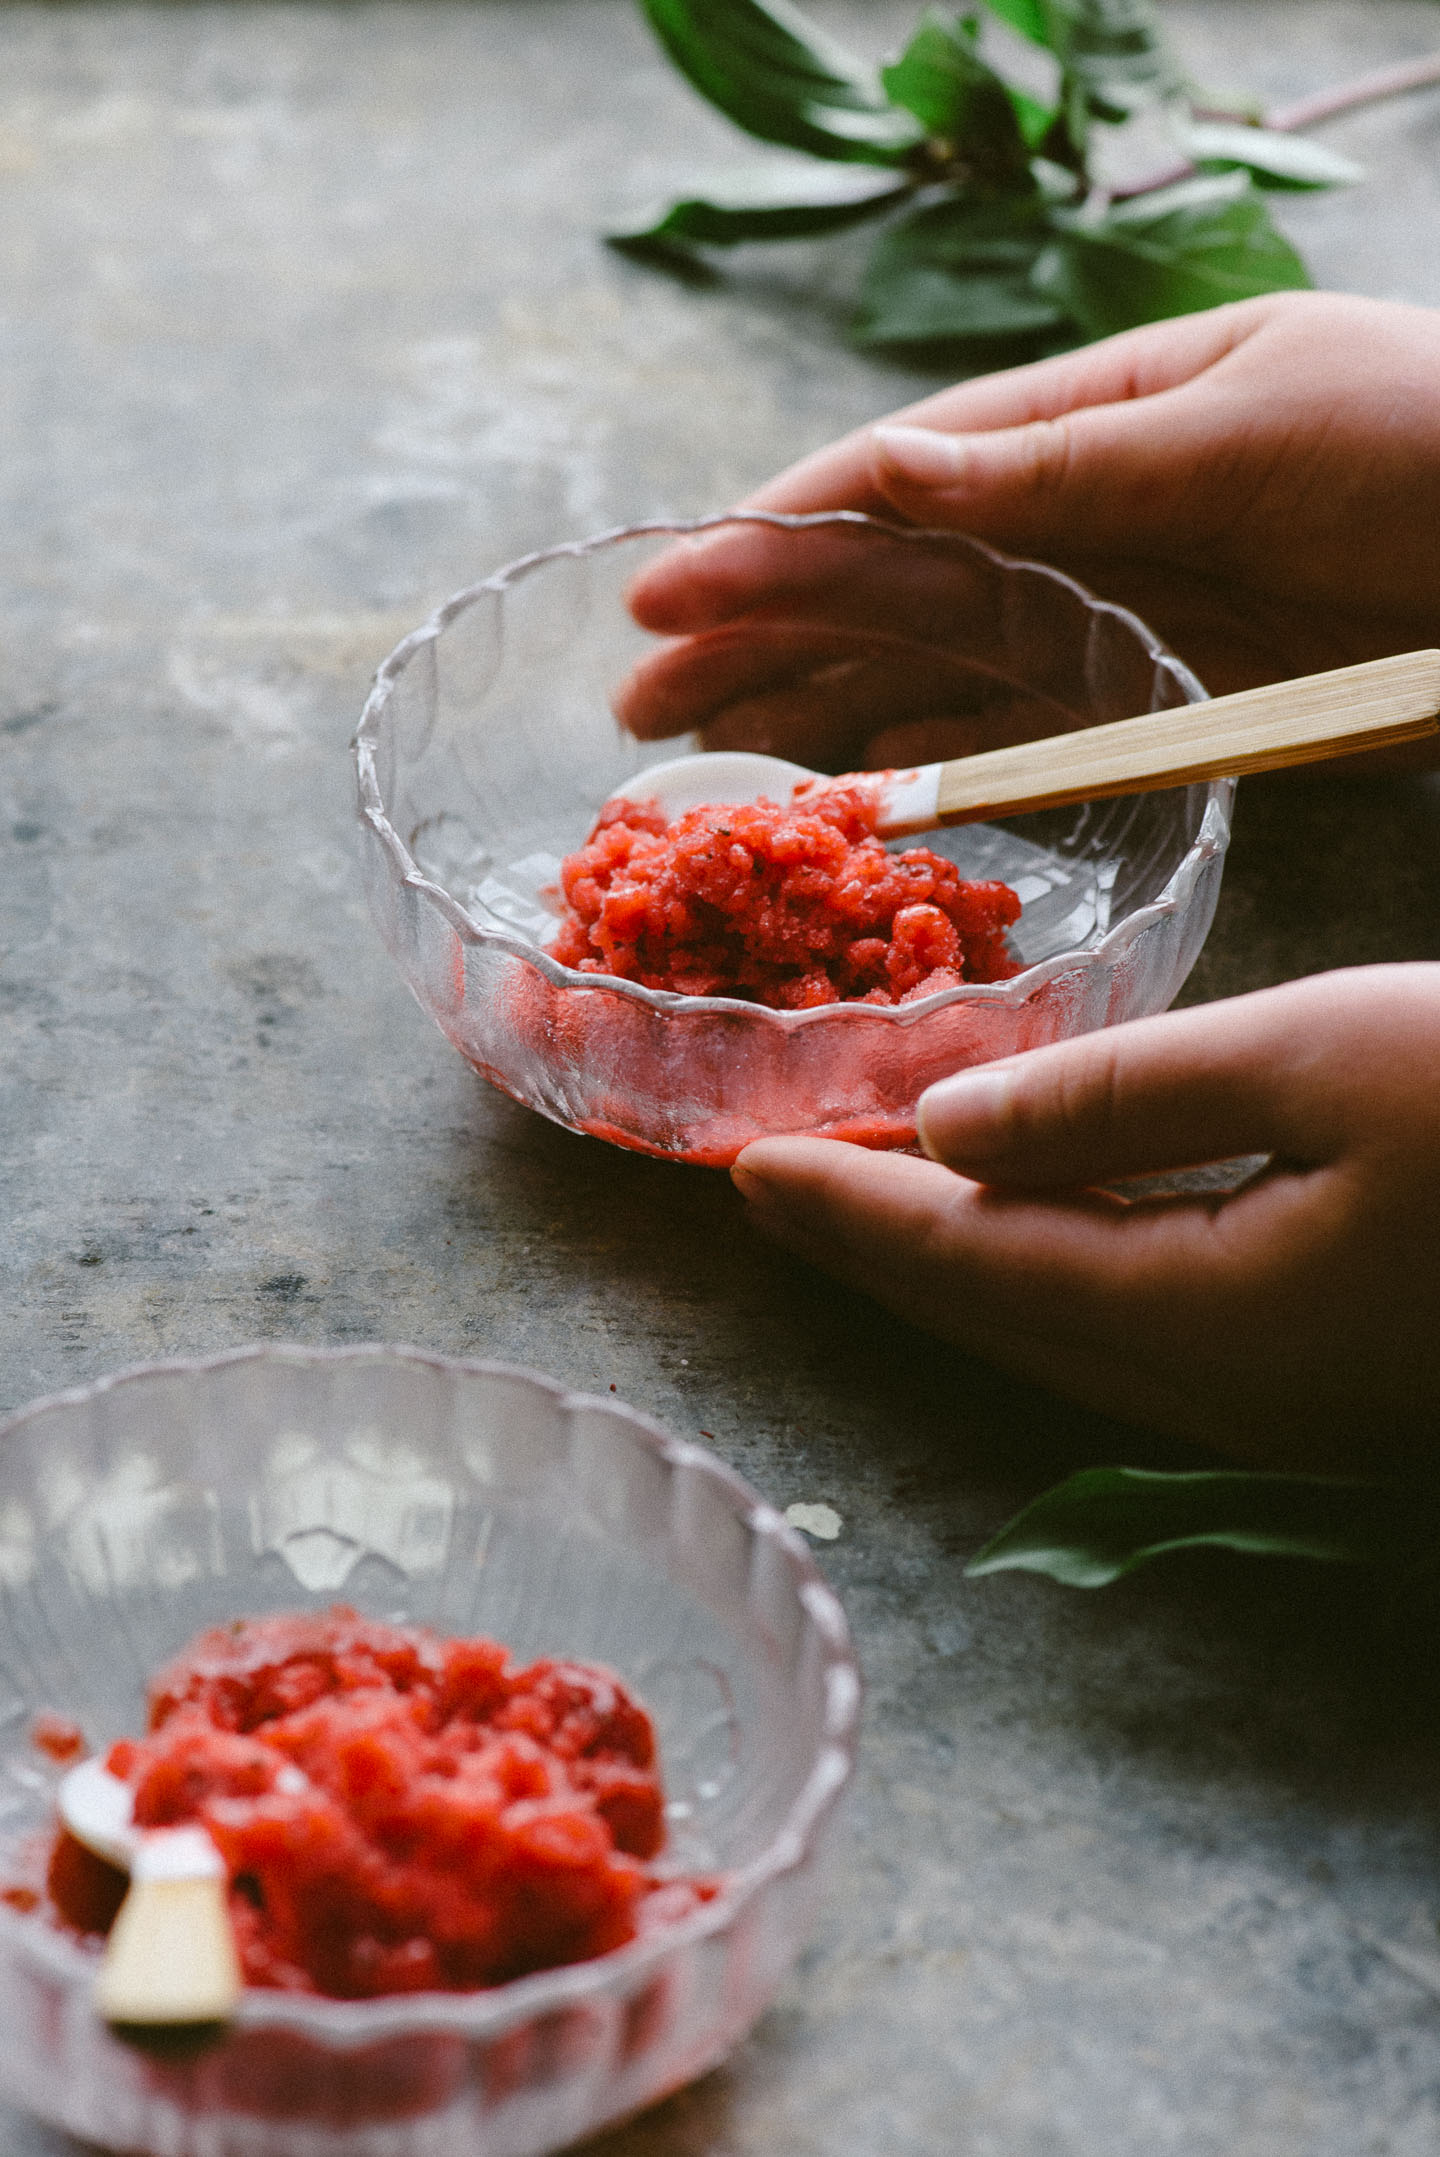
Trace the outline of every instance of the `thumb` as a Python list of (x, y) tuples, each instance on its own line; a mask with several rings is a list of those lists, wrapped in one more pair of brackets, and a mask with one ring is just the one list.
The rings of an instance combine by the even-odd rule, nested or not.
[(960, 528), (1000, 542), (1037, 548), (1060, 546), (1070, 555), (1122, 546), (1135, 552), (1174, 529), (1183, 510), (1185, 533), (1194, 544), (1197, 520), (1205, 521), (1203, 444), (1195, 438), (1192, 388), (1079, 409), (991, 430), (946, 433), (937, 428), (881, 423), (871, 431), (873, 484), (909, 520), (942, 528)]
[(1319, 1165), (1340, 1153), (1347, 1137), (1344, 1096), (1327, 1074), (1354, 1061), (1354, 1021), (1332, 985), (1345, 977), (1331, 976), (1183, 1012), (1128, 1023), (957, 1074), (930, 1087), (918, 1103), (920, 1141), (931, 1158), (991, 1186), (1036, 1190), (1074, 1188), (1120, 1176), (1189, 1167), (1248, 1153), (1276, 1153), (1295, 1165)]

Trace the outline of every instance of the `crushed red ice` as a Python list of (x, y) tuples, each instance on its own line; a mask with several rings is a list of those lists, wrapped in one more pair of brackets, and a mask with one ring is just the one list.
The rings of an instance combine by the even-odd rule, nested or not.
[(894, 1006), (964, 983), (1003, 980), (1020, 971), (1005, 942), (1005, 931), (1020, 915), (1020, 900), (1004, 883), (966, 881), (954, 865), (924, 846), (891, 853), (876, 836), (875, 789), (858, 785), (818, 789), (786, 807), (764, 799), (744, 806), (702, 805), (668, 823), (656, 805), (617, 800), (606, 806), (586, 844), (564, 861), (560, 882), (568, 913), (550, 947), (553, 956), (579, 971), (613, 975), (688, 995), (736, 997), (782, 1009), (801, 1009), (847, 1001)]
[[(520, 1668), (490, 1639), (447, 1639), (418, 1626), (388, 1625), (342, 1608), (244, 1621), (203, 1634), (151, 1683), (149, 1736), (112, 1745), (106, 1765), (132, 1786), (137, 1826), (204, 1825), (227, 1864), (232, 1919), (246, 1983), (346, 1997), (484, 1986), (603, 1953), (695, 1909), (718, 1891), (715, 1880), (666, 1877), (652, 1866), (665, 1841), (663, 1795), (650, 1716), (609, 1670), (550, 1658)], [(56, 1916), (80, 1932), (106, 1929), (124, 1880), (60, 1831), (50, 1851), (46, 1889)]]

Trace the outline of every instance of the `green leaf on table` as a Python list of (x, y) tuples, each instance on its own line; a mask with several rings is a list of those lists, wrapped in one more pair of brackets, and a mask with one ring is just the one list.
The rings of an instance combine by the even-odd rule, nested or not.
[(1030, 276), (1047, 235), (1042, 215), (1029, 201), (973, 204), (951, 198), (925, 205), (898, 219), (878, 240), (866, 268), (853, 336), (863, 346), (930, 344), (957, 340), (1011, 338), (1062, 329), (1067, 319), (1064, 307), (1035, 289)]
[(605, 234), (606, 244), (636, 262), (669, 275), (679, 283), (698, 288), (713, 286), (721, 282), (720, 274), (709, 260), (689, 245), (662, 237), (654, 237), (643, 233), (627, 234)]
[(920, 121), (928, 137), (951, 148), (965, 170), (968, 188), (1001, 194), (1029, 191), (1028, 147), (1016, 99), (1005, 82), (981, 57), (975, 28), (962, 18), (950, 23), (933, 12), (925, 18), (901, 57), (882, 70), (881, 81), (893, 103), (909, 111)]
[(707, 193), (684, 197), (639, 226), (607, 235), (612, 246), (649, 257), (657, 248), (676, 245), (730, 246), (745, 241), (820, 236), (873, 219), (906, 201), (914, 191), (909, 181), (879, 180), (873, 169), (838, 164), (727, 176), (719, 185), (727, 200)]
[(1039, 151), (1050, 136), (1059, 116), (1058, 108), (1042, 104), (1012, 83), (1006, 82), (1004, 86), (1025, 143), (1031, 151)]
[(1048, 20), (1047, 42), (1068, 78), (1083, 91), (1093, 117), (1113, 121), (1124, 120), (1141, 105), (1180, 86), (1180, 74), (1161, 27), (1154, 0), (1042, 0)]
[[(1353, 170), (1327, 150), (1221, 113), (1188, 121), (1193, 105), (1161, 31), (1156, 0), (982, 0), (992, 18), (1047, 50), (1059, 67), (1053, 108), (1007, 81), (984, 56), (977, 14), (927, 13), (900, 57), (881, 70), (860, 59), (811, 22), (794, 0), (640, 0), (670, 57), (703, 95), (754, 136), (823, 160), (831, 173), (871, 168), (871, 179), (839, 191), (787, 181), (772, 189), (694, 188), (637, 227), (610, 235), (614, 246), (697, 282), (715, 275), (700, 250), (751, 240), (813, 238), (873, 219), (887, 221), (864, 277), (853, 337), (864, 347), (983, 346), (986, 366), (1267, 291), (1309, 285), (1303, 262), (1271, 221), (1260, 187), (1336, 185)], [(1191, 180), (1105, 203), (1089, 161), (1097, 125), (1184, 106), (1201, 171)]]
[(913, 116), (896, 109), (885, 97), (877, 71), (830, 38), (786, 0), (640, 0), (646, 14), (672, 61), (699, 91), (740, 127), (760, 138), (830, 160), (900, 164), (924, 138)]
[(1174, 70), (1154, 0), (1043, 0), (1052, 21), (1051, 33), (1068, 65), (1082, 64), (1097, 75), (1107, 72), (1122, 80), (1153, 79)]
[(1255, 1554), (1288, 1556), (1371, 1566), (1405, 1552), (1407, 1507), (1400, 1493), (1388, 1487), (1354, 1481), (1225, 1470), (1176, 1473), (1121, 1468), (1083, 1470), (1036, 1499), (993, 1537), (965, 1568), (970, 1577), (1016, 1568), (1040, 1573), (1071, 1587), (1099, 1587), (1115, 1581), (1163, 1552), (1208, 1545)]
[(1061, 100), (1074, 141), (1082, 143), (1089, 119), (1123, 121), (1140, 103), (1162, 91), (1180, 88), (1180, 78), (1152, 0), (983, 0), (990, 13), (1031, 42), (1052, 52), (1066, 77)]
[(1044, 0), (983, 0), (993, 15), (1033, 43), (1043, 46), (1049, 46), (1051, 35), (1050, 14)]
[(1099, 338), (1134, 325), (1195, 311), (1273, 290), (1309, 287), (1311, 279), (1296, 252), (1273, 225), (1264, 199), (1244, 172), (1189, 180), (1115, 203), (1098, 219), (1083, 210), (1056, 209), (1050, 215), (1058, 240), (1035, 268), (1038, 289), (1074, 316), (1089, 337)]
[(1295, 134), (1235, 123), (1193, 121), (1184, 124), (1179, 137), (1181, 149), (1201, 171), (1220, 171), (1240, 167), (1252, 173), (1258, 186), (1282, 189), (1317, 189), (1354, 184), (1365, 177), (1361, 167), (1325, 146)]

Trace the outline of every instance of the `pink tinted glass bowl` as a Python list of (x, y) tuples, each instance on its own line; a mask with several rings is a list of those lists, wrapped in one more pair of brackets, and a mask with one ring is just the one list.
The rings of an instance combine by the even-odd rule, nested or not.
[[(560, 858), (583, 842), (603, 802), (646, 766), (699, 745), (693, 738), (638, 744), (611, 717), (609, 695), (652, 640), (630, 621), (623, 595), (639, 570), (683, 534), (763, 525), (785, 589), (854, 593), (856, 621), (889, 590), (906, 594), (908, 658), (946, 681), (947, 712), (1023, 706), (1029, 732), (1057, 732), (1203, 699), (1201, 684), (1137, 619), (1045, 566), (1013, 560), (959, 536), (903, 531), (850, 514), (803, 518), (735, 518), (629, 528), (527, 557), (450, 600), (382, 665), (354, 743), (369, 902), (381, 936), (421, 1005), (478, 1072), (559, 1124), (658, 1155), (721, 1166), (758, 1135), (808, 1132), (891, 1146), (912, 1143), (916, 1100), (932, 1080), (962, 1067), (1166, 1008), (1192, 967), (1214, 915), (1234, 784), (1227, 780), (930, 835), (966, 874), (1010, 882), (1025, 904), (1011, 943), (1025, 970), (1006, 983), (960, 986), (894, 1009), (848, 1004), (785, 1013), (735, 999), (687, 997), (566, 969), (547, 956)], [(851, 622), (836, 625), (837, 674), (856, 649)]]
[(145, 1679), (201, 1628), (244, 1614), (352, 1603), (368, 1614), (504, 1639), (522, 1660), (549, 1653), (606, 1663), (633, 1685), (656, 1719), (669, 1802), (669, 1858), (679, 1870), (721, 1872), (722, 1894), (691, 1917), (615, 1953), (482, 1992), (347, 2002), (252, 1989), (224, 2043), (188, 2062), (151, 2059), (114, 2039), (94, 2015), (94, 1958), (43, 1918), (0, 1905), (0, 2092), (51, 2123), (102, 2146), (182, 2157), (537, 2157), (665, 2095), (724, 2056), (771, 1998), (803, 1939), (818, 1895), (820, 1847), (852, 1761), (860, 1687), (842, 1612), (795, 1533), (729, 1469), (612, 1400), (576, 1396), (529, 1372), (386, 1347), (328, 1350), (270, 1347), (133, 1371), (29, 1407), (0, 1426), (0, 1568), (7, 1620), (0, 1641), (0, 1868), (51, 1821), (57, 1773), (30, 1742), (37, 1711), (74, 1717), (94, 1748), (142, 1726)]

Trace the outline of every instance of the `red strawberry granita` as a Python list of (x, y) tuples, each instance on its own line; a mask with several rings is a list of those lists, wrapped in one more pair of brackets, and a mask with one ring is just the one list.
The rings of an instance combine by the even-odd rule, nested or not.
[[(202, 1634), (151, 1683), (148, 1736), (112, 1746), (106, 1766), (132, 1786), (137, 1827), (203, 1824), (226, 1862), (237, 1945), (247, 1984), (351, 1998), (425, 1990), (478, 1988), (601, 1954), (714, 1898), (714, 1880), (664, 1878), (652, 1867), (665, 1841), (663, 1796), (650, 1717), (614, 1675), (597, 1666), (547, 1659), (519, 1669), (493, 1640), (444, 1638), (422, 1627), (384, 1624), (339, 1606), (327, 1613), (246, 1619)], [(80, 1933), (107, 1929), (125, 1881), (60, 1830), (50, 1850), (46, 1894), (53, 1916)]]
[(1020, 899), (1004, 883), (965, 881), (954, 865), (924, 846), (891, 854), (876, 836), (876, 800), (871, 787), (817, 787), (785, 807), (765, 799), (743, 806), (702, 805), (668, 823), (656, 805), (617, 800), (607, 805), (586, 843), (562, 864), (561, 886), (568, 914), (550, 948), (552, 956), (580, 972), (608, 974), (688, 995), (734, 997), (780, 1009), (804, 1009), (845, 1001), (889, 1005), (908, 1003), (962, 983), (1005, 980), (1020, 970), (1006, 946), (1005, 931), (1020, 915)]

